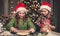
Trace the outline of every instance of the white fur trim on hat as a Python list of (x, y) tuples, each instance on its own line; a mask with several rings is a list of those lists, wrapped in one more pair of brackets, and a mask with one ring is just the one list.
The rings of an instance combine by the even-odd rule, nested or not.
[(22, 10), (26, 12), (29, 11), (27, 9), (23, 7), (19, 7), (16, 11), (17, 12), (22, 11)]
[(51, 7), (50, 7), (46, 5), (42, 5), (41, 7), (40, 5), (40, 10), (44, 8), (49, 9), (47, 10), (51, 11)]

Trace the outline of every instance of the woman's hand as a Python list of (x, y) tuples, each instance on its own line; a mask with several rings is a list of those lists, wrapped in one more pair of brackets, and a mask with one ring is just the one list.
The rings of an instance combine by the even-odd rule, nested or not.
[(36, 32), (35, 31), (32, 27), (29, 31), (32, 33)]
[(44, 22), (44, 24), (48, 26), (52, 29), (54, 30), (55, 28), (56, 27), (52, 25), (47, 22)]
[(55, 26), (49, 25), (52, 30), (56, 29), (55, 28)]
[(18, 32), (18, 30), (16, 28), (12, 27), (10, 29), (11, 32)]

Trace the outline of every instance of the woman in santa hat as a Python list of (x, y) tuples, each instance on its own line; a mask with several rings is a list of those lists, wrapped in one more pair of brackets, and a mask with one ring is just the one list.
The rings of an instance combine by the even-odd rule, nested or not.
[[(48, 2), (44, 1), (41, 3), (40, 10), (40, 14), (41, 14), (39, 18), (36, 20), (36, 24), (41, 27), (40, 32), (50, 32), (50, 31), (55, 29), (55, 25), (54, 27), (55, 23), (55, 21), (52, 17), (51, 10), (51, 6)], [(52, 20), (53, 20), (53, 21), (52, 22)], [(54, 25), (51, 25), (52, 24)]]
[[(14, 10), (13, 14), (14, 13), (15, 13), (15, 17), (12, 18), (8, 24), (7, 23), (6, 29), (12, 32), (17, 32), (30, 33), (34, 33), (35, 31), (35, 27), (33, 23), (32, 22), (28, 16), (27, 18), (26, 12), (27, 14), (27, 10), (24, 4), (23, 3), (19, 3)], [(24, 34), (23, 33), (23, 35), (24, 35)]]

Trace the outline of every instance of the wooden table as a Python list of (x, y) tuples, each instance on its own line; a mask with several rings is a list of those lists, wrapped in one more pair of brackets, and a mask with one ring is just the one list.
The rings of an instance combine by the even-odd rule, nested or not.
[[(60, 33), (55, 32), (51, 31), (53, 32), (50, 32), (46, 35), (44, 36), (60, 36)], [(34, 34), (24, 35), (25, 36), (41, 36), (43, 35), (39, 32), (35, 32)], [(21, 35), (13, 34), (11, 35), (7, 35), (8, 36), (23, 36)], [(1, 36), (4, 36), (2, 35), (1, 34), (0, 32), (0, 35)], [(6, 35), (5, 35), (5, 36), (6, 36)]]

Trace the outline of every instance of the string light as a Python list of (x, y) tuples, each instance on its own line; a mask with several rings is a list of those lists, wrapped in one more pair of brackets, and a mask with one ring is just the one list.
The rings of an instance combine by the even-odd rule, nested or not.
[(27, 2), (26, 0), (23, 2), (28, 5), (25, 6), (29, 7), (27, 8), (33, 10), (31, 9), (35, 10), (40, 8), (37, 7), (39, 7), (39, 3), (38, 0), (31, 0)]
[(11, 1), (11, 5), (13, 2), (14, 1)]

